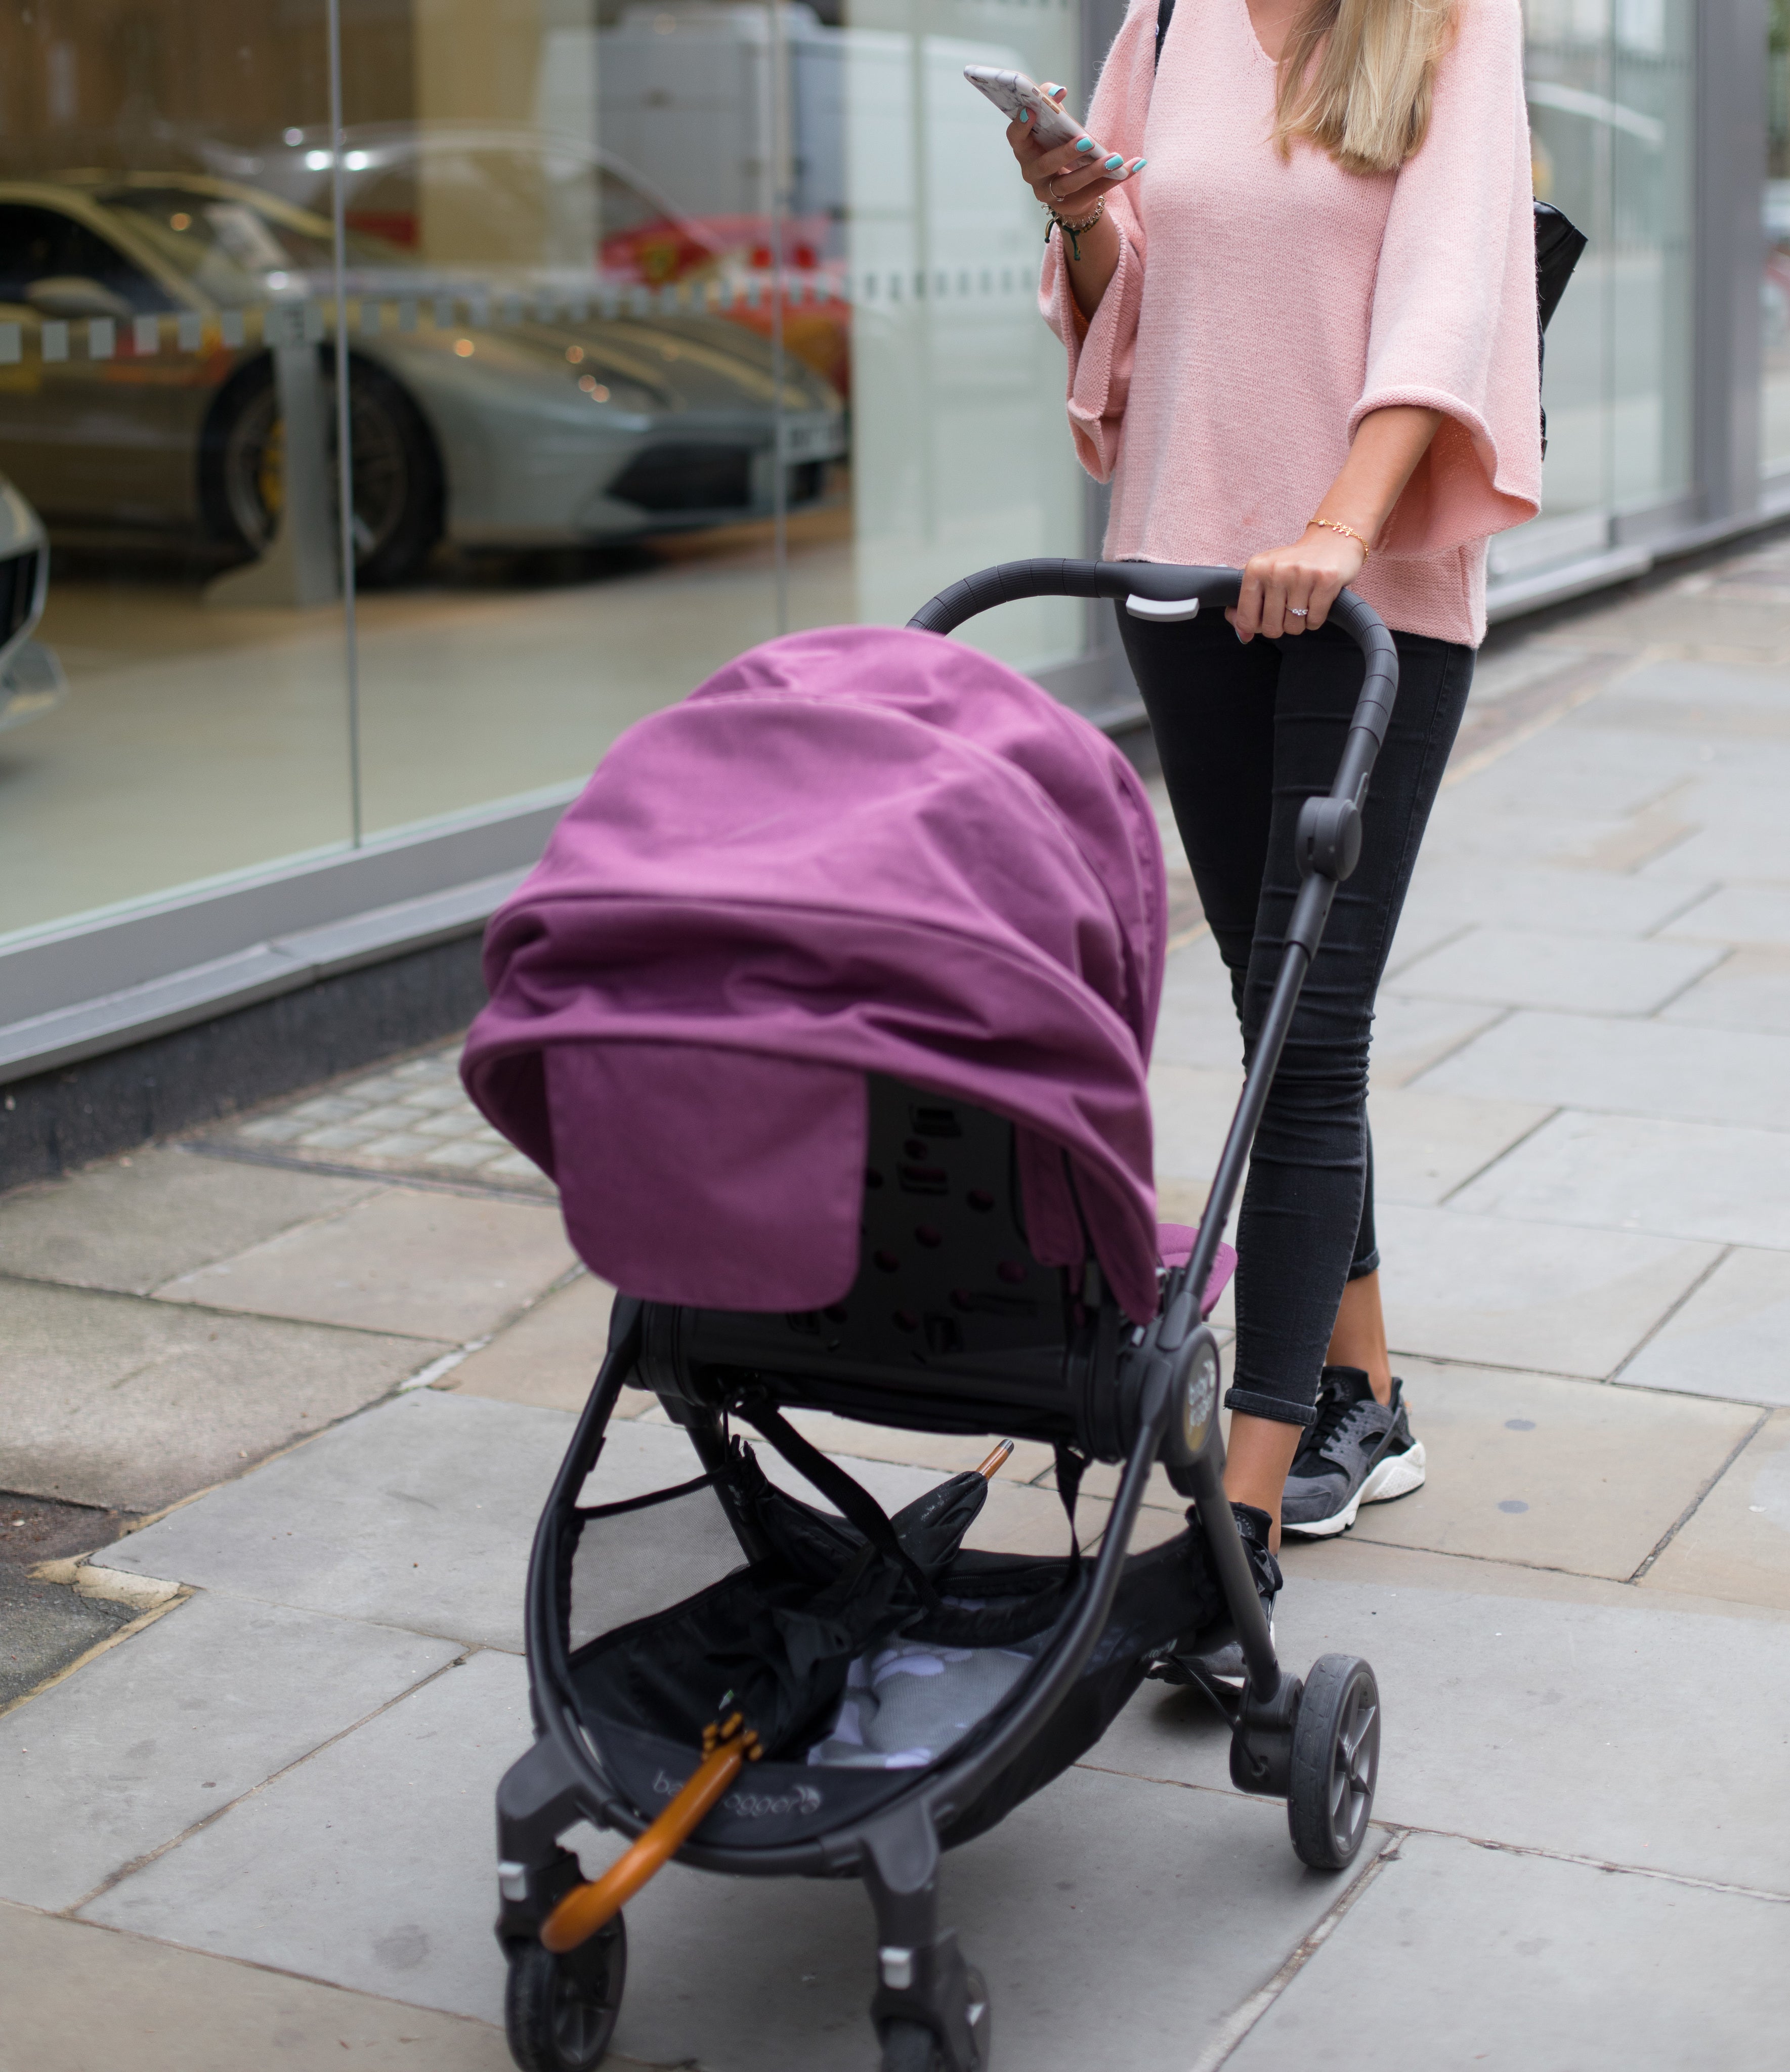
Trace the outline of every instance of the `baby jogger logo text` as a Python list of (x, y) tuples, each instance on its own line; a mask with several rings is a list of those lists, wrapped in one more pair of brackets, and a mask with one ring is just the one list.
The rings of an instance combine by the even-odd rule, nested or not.
[[(721, 1801), (724, 1809), (737, 1818), (753, 1819), (793, 1813), (807, 1816), (818, 1811), (825, 1803), (822, 1793), (809, 1785), (799, 1784), (778, 1796), (752, 1792), (730, 1792)], [(683, 1780), (673, 1780), (661, 1770), (656, 1774), (653, 1788), (656, 1796), (669, 1799), (681, 1788)]]

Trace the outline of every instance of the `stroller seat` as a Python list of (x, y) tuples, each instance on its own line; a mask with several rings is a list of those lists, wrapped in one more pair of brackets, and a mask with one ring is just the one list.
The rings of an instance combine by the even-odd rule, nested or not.
[[(773, 1313), (653, 1306), (642, 1356), (644, 1384), (681, 1393), (680, 1373), (752, 1375), (776, 1397), (891, 1426), (1079, 1443), (1088, 1416), (1077, 1401), (1109, 1363), (1113, 1348), (1098, 1344), (1101, 1304), (1099, 1265), (1047, 1266), (1035, 1255), (1026, 1231), (1019, 1133), (1012, 1122), (979, 1107), (877, 1074), (868, 1078), (868, 1133), (857, 1276), (838, 1301), (813, 1309)], [(1200, 1306), (1209, 1314), (1235, 1266), (1235, 1252), (1223, 1244)], [(1195, 1234), (1181, 1226), (1161, 1226), (1166, 1265), (1185, 1264)]]

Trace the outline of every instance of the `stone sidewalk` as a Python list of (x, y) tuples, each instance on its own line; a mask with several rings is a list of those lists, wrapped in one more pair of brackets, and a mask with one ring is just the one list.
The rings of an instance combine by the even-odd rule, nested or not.
[[(1333, 1647), (1368, 1656), (1383, 1684), (1386, 1736), (1375, 1838), (1354, 1874), (1328, 1880), (1298, 1865), (1280, 1810), (1229, 1790), (1221, 1732), (1192, 1697), (1149, 1685), (1084, 1762), (948, 1864), (947, 1914), (991, 1984), (998, 2064), (1043, 2072), (1253, 2072), (1268, 2067), (1776, 2068), (1790, 2012), (1790, 544), (1776, 544), (1488, 650), (1383, 994), (1372, 1100), (1389, 1314), (1430, 1481), (1332, 1544), (1290, 1551), (1279, 1629), (1293, 1667)], [(519, 1622), (528, 1537), (600, 1350), (608, 1297), (568, 1252), (549, 1190), (459, 1100), (446, 1050), (0, 1201), (0, 1947), (2, 2072), (234, 2072), (245, 2063), (500, 2072), (502, 1966), (493, 1938), (492, 1786), (529, 1737)], [(858, 1887), (721, 1882), (674, 1866), (630, 1910), (631, 1970), (618, 2060), (715, 2072), (836, 2072), (870, 2065), (870, 1916)], [(1154, 1075), (1164, 1207), (1196, 1214), (1237, 1084), (1237, 1040), (1210, 939), (1194, 923), (1177, 935)], [(808, 1427), (893, 1502), (981, 1452), (813, 1418)], [(1023, 1448), (977, 1531), (990, 1544), (1044, 1548), (1062, 1531), (1046, 1461)], [(671, 1480), (684, 1443), (641, 1398), (604, 1472)]]

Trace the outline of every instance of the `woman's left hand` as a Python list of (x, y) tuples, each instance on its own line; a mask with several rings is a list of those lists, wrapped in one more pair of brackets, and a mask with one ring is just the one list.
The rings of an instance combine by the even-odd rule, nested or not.
[(1238, 604), (1224, 613), (1245, 645), (1258, 634), (1271, 638), (1291, 637), (1322, 627), (1340, 590), (1355, 579), (1367, 558), (1362, 545), (1353, 537), (1314, 525), (1295, 544), (1253, 555), (1246, 565)]

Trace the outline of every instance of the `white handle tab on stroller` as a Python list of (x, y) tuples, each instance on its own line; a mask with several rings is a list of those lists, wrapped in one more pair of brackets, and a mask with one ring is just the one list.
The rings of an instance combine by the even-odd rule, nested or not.
[(1125, 610), (1132, 617), (1152, 623), (1169, 623), (1188, 622), (1198, 617), (1200, 609), (1200, 599), (1196, 596), (1186, 598), (1156, 599), (1131, 593), (1125, 598)]

